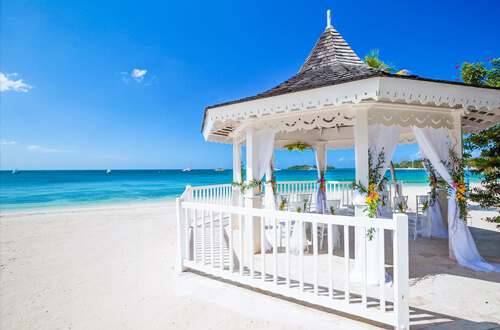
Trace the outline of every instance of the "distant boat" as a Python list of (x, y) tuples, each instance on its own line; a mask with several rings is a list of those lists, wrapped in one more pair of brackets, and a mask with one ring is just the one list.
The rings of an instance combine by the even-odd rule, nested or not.
[(276, 159), (274, 171), (280, 171), (282, 170), (278, 168), (278, 162)]
[(111, 170), (109, 168), (106, 172), (106, 174), (112, 173), (111, 172)]
[(218, 168), (213, 171), (226, 171), (226, 169)]
[(191, 163), (189, 160), (189, 167), (182, 170), (183, 171), (187, 171), (188, 172), (193, 171), (195, 170), (191, 169)]
[(14, 169), (12, 172), (12, 174), (20, 174), (20, 171), (18, 169)]

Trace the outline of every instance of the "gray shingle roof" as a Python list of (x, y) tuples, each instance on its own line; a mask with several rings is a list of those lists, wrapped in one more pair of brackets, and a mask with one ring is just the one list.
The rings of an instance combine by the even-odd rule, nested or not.
[[(233, 101), (207, 107), (206, 110), (223, 106), (291, 93), (322, 87), (353, 81), (376, 77), (389, 77), (418, 80), (460, 85), (471, 86), (472, 85), (456, 82), (423, 78), (413, 75), (406, 76), (393, 74), (369, 67), (361, 60), (337, 31), (332, 26), (328, 26), (320, 37), (313, 49), (297, 74), (279, 85), (267, 91), (257, 95)], [(490, 88), (486, 86), (473, 86), (475, 87)]]
[(263, 93), (257, 95), (234, 101), (208, 107), (207, 109), (279, 95), (336, 84), (349, 81), (362, 79), (382, 75), (382, 71), (367, 66), (354, 52), (343, 38), (333, 27), (329, 26), (325, 30), (299, 71), (296, 75), (279, 85)]

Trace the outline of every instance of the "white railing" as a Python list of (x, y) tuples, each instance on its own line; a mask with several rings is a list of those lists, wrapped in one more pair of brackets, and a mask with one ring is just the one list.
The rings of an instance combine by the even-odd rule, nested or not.
[[(393, 219), (377, 219), (286, 212), (189, 201), (177, 198), (177, 216), (179, 251), (179, 267), (181, 271), (191, 269), (287, 297), (322, 306), (394, 326), (398, 329), (409, 329), (408, 223), (406, 214), (395, 214)], [(378, 249), (380, 258), (377, 271), (381, 278), (385, 278), (386, 267), (385, 257), (392, 246), (393, 260), (393, 287), (382, 285), (376, 287), (367, 285), (367, 235), (359, 243), (362, 269), (360, 281), (353, 280), (351, 274), (353, 270), (352, 245), (355, 229), (360, 229), (365, 233), (368, 228), (376, 228), (379, 233)], [(305, 254), (303, 248), (297, 253), (291, 253), (290, 236), (292, 230), (299, 230), (300, 246), (304, 243), (303, 232), (308, 225), (311, 229), (312, 253)], [(333, 248), (333, 225), (343, 232), (342, 249)], [(327, 235), (326, 252), (320, 253), (318, 233), (324, 227)], [(274, 248), (271, 253), (265, 253), (266, 236)], [(284, 246), (278, 246), (280, 232), (284, 232)], [(393, 241), (384, 238), (386, 233), (388, 237), (392, 230)]]
[[(294, 182), (291, 181), (287, 182), (277, 182), (276, 184), (277, 194), (292, 195), (308, 193), (312, 194), (312, 205), (314, 209), (316, 203), (317, 181), (298, 181)], [(342, 206), (352, 205), (352, 189), (349, 188), (352, 182), (338, 181), (326, 181), (326, 199), (340, 199)]]
[(187, 186), (187, 187), (184, 193), (181, 197), (186, 201), (194, 202), (199, 203), (205, 203), (223, 205), (232, 205), (233, 203), (232, 199), (233, 191), (233, 187), (229, 184), (224, 184), (220, 185), (202, 186), (195, 187)]

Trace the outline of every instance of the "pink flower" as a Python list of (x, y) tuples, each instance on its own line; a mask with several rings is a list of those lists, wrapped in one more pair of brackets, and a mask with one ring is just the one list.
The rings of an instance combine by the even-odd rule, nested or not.
[(459, 65), (458, 65), (454, 68), (457, 69), (459, 68)]
[(458, 185), (458, 184), (454, 182), (452, 185), (455, 189)]
[(492, 57), (491, 56), (489, 57), (488, 58), (486, 61), (489, 61)]

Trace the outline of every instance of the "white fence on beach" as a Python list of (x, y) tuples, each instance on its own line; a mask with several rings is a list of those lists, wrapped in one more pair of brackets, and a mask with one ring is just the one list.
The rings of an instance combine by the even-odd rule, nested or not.
[[(289, 212), (230, 206), (227, 185), (223, 185), (214, 190), (206, 188), (197, 189), (189, 187), (177, 202), (177, 216), (179, 251), (179, 270), (191, 269), (287, 297), (322, 306), (394, 326), (398, 329), (409, 329), (408, 227), (406, 214), (396, 214), (393, 219), (372, 219), (364, 217), (351, 217)], [(380, 258), (377, 271), (381, 278), (385, 278), (386, 271), (392, 270), (393, 287), (382, 285), (376, 288), (367, 284), (367, 246), (366, 231), (369, 227), (379, 230), (378, 250)], [(294, 228), (299, 231), (300, 247), (304, 241), (304, 230), (310, 228), (311, 253), (306, 254), (302, 248), (296, 253), (291, 253), (290, 234)], [(355, 228), (365, 233), (359, 243), (361, 274), (360, 280), (354, 280), (352, 276)], [(336, 224), (342, 233), (341, 248), (333, 249), (333, 231)], [(318, 235), (323, 228), (327, 232), (326, 251), (321, 251)], [(265, 253), (267, 237), (273, 247), (271, 252)], [(392, 260), (392, 267), (386, 267), (386, 253)], [(280, 235), (284, 232), (283, 247), (278, 244)], [(393, 242), (383, 237), (393, 234)], [(311, 185), (305, 185), (303, 189), (313, 189)], [(224, 195), (210, 195), (210, 191)], [(283, 184), (285, 191), (291, 187)], [(216, 203), (206, 203), (209, 199)]]

